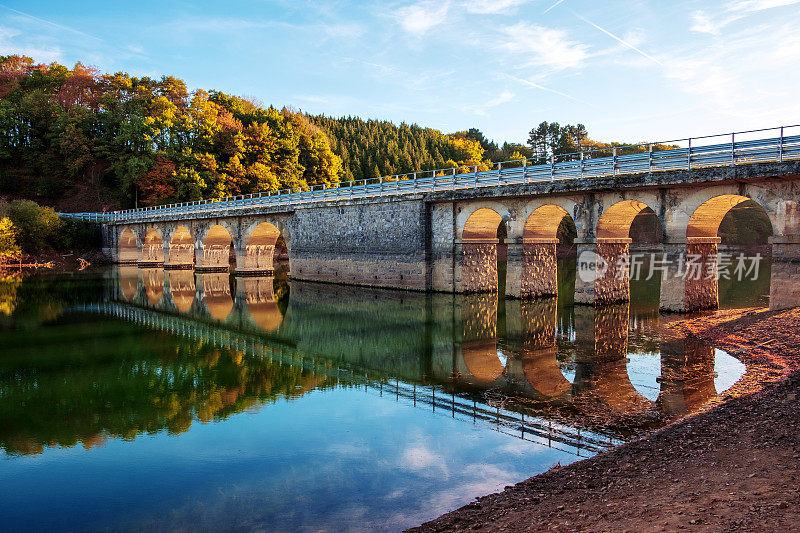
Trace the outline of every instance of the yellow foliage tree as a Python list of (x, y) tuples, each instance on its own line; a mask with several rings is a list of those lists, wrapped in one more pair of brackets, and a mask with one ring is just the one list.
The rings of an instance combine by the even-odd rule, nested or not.
[(14, 256), (20, 254), (20, 249), (16, 241), (16, 237), (14, 227), (11, 220), (5, 216), (4, 218), (0, 219), (0, 258)]

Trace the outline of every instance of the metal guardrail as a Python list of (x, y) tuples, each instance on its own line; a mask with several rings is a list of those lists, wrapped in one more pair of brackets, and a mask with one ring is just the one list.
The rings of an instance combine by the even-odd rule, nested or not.
[[(165, 217), (218, 215), (230, 210), (258, 207), (292, 208), (305, 205), (344, 200), (383, 197), (544, 182), (590, 178), (702, 168), (732, 166), (752, 163), (800, 159), (800, 125), (793, 125), (652, 143), (646, 143), (554, 156), (545, 164), (532, 164), (530, 159), (506, 161), (489, 165), (476, 165), (409, 173), (351, 182), (237, 196), (102, 213), (60, 213), (62, 217), (109, 223), (146, 221)], [(687, 147), (665, 150), (653, 150), (654, 146), (682, 143)], [(760, 138), (751, 138), (766, 132), (774, 132), (779, 135)], [(714, 142), (721, 138), (729, 139), (729, 142)], [(612, 155), (597, 157), (610, 151)]]

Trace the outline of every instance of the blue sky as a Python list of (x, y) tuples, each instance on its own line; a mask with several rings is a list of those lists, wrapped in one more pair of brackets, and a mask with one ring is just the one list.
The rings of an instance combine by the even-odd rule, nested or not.
[(530, 128), (543, 120), (586, 124), (592, 138), (603, 140), (650, 141), (800, 123), (800, 0), (760, 0), (708, 1), (452, 0), (373, 3), (338, 1), (139, 1), (134, 3), (99, 1), (0, 0), (0, 54), (24, 53), (42, 61), (58, 61), (70, 65), (79, 60), (105, 71), (126, 71), (136, 75), (176, 75), (193, 88), (215, 89), (256, 98), (265, 104), (289, 105), (309, 112), (413, 122), (448, 132), (477, 127), (496, 140), (524, 141)]

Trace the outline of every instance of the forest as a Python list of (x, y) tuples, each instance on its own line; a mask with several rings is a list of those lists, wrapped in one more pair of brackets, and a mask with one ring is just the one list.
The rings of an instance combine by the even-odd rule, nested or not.
[[(494, 143), (476, 128), (449, 134), (412, 124), (358, 118), (311, 115), (289, 108), (264, 107), (258, 101), (213, 90), (189, 90), (184, 81), (170, 75), (155, 79), (120, 72), (112, 74), (78, 63), (72, 69), (58, 63), (42, 64), (22, 55), (0, 56), (0, 200), (30, 199), (60, 211), (95, 211), (187, 201), (344, 182), (439, 168), (486, 166), (494, 162), (528, 158), (542, 163), (553, 157), (570, 159), (579, 150), (595, 150), (594, 156), (608, 155), (618, 143), (602, 143), (590, 140), (585, 126), (543, 122), (531, 129), (527, 143)], [(637, 146), (620, 152), (645, 149)]]

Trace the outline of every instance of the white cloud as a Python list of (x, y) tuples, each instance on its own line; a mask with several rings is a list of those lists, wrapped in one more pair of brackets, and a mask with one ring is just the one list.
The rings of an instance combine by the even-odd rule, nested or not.
[(505, 89), (502, 93), (485, 104), (485, 107), (496, 107), (503, 104), (511, 101), (515, 99), (515, 94)]
[(667, 62), (664, 74), (683, 91), (700, 97), (707, 111), (713, 111), (732, 117), (763, 120), (785, 120), (789, 116), (800, 112), (800, 105), (788, 94), (784, 94), (783, 105), (776, 106), (776, 87), (790, 87), (799, 81), (796, 73), (785, 69), (786, 65), (800, 63), (800, 37), (793, 22), (789, 22), (782, 25), (757, 26), (751, 25), (737, 32), (720, 35), (716, 43), (709, 47), (672, 51), (668, 56), (676, 58)]
[(26, 34), (16, 29), (4, 26), (0, 26), (0, 55), (24, 55), (32, 58), (37, 62), (49, 63), (55, 61), (61, 61), (62, 55), (62, 51), (60, 47), (56, 46), (50, 46), (28, 42), (24, 42), (16, 37), (21, 37), (26, 40)]
[(464, 6), (468, 12), (478, 14), (506, 14), (511, 12), (517, 7), (530, 1), (531, 0), (466, 0)]
[(778, 7), (782, 7), (800, 4), (800, 0), (742, 0), (728, 5), (725, 9), (712, 15), (706, 11), (698, 10), (689, 15), (692, 23), (691, 31), (713, 35), (719, 35), (725, 27), (732, 23), (765, 10)]
[(731, 5), (729, 9), (733, 11), (738, 11), (753, 12), (760, 11), (777, 7), (781, 7), (798, 4), (800, 0), (742, 0)]
[(692, 25), (689, 30), (700, 33), (705, 33), (713, 35), (719, 35), (722, 24), (712, 19), (709, 15), (702, 11), (696, 11), (691, 15)]
[(575, 68), (580, 67), (588, 56), (588, 47), (583, 43), (571, 40), (565, 31), (524, 22), (520, 22), (512, 26), (507, 26), (501, 30), (506, 39), (499, 47), (514, 52), (524, 54), (534, 64), (558, 69)]
[(402, 8), (398, 10), (395, 16), (400, 25), (405, 31), (419, 36), (423, 35), (433, 28), (445, 22), (450, 6), (450, 1), (440, 2), (426, 0)]

